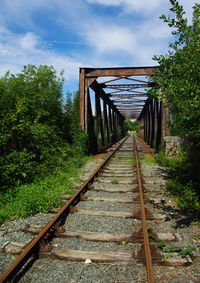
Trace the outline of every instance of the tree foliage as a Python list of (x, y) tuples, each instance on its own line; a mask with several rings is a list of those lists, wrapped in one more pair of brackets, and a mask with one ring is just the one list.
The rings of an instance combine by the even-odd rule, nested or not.
[[(53, 66), (44, 66), (36, 67), (32, 65), (27, 65), (19, 74), (13, 75), (8, 72), (4, 76), (0, 78), (0, 181), (1, 189), (19, 185), (24, 183), (33, 181), (36, 176), (40, 176), (43, 171), (44, 176), (47, 170), (53, 171), (60, 163), (59, 155), (69, 155), (73, 153), (68, 144), (72, 145), (75, 139), (74, 136), (80, 140), (77, 136), (82, 134), (80, 128), (78, 121), (75, 117), (79, 117), (79, 111), (77, 105), (77, 97), (74, 103), (68, 93), (65, 103), (63, 101), (63, 94), (62, 90), (64, 81), (62, 72), (58, 76)], [(83, 150), (80, 144), (79, 151)]]
[(126, 136), (128, 133), (128, 131), (136, 131), (137, 134), (139, 134), (139, 122), (137, 120), (133, 122), (134, 121), (129, 120), (125, 120), (123, 126), (125, 134)]
[(154, 60), (159, 63), (159, 67), (156, 68), (156, 75), (151, 79), (156, 83), (156, 87), (151, 90), (149, 94), (160, 98), (164, 100), (168, 103), (172, 117), (171, 125), (172, 131), (181, 136), (186, 137), (196, 145), (200, 146), (200, 84), (199, 86), (200, 78), (200, 5), (196, 3), (193, 9), (193, 15), (192, 24), (189, 26), (187, 19), (183, 17), (185, 13), (182, 6), (178, 2), (177, 0), (170, 0), (171, 6), (171, 12), (173, 12), (174, 16), (167, 16), (163, 15), (159, 18), (163, 19), (173, 30), (172, 33), (175, 37), (174, 42), (168, 45), (171, 49), (167, 55), (154, 56)]
[(178, 196), (178, 204), (181, 208), (198, 217), (200, 216), (199, 195), (200, 192), (199, 187), (200, 178), (199, 173), (200, 168), (199, 164), (200, 152), (200, 67), (200, 4), (195, 4), (193, 8), (193, 16), (191, 25), (188, 24), (188, 20), (184, 16), (185, 12), (177, 0), (170, 0), (171, 6), (170, 10), (174, 16), (168, 16), (162, 15), (161, 18), (173, 29), (172, 33), (175, 37), (174, 42), (169, 44), (170, 50), (167, 55), (154, 56), (154, 59), (160, 64), (156, 69), (156, 74), (152, 79), (155, 83), (155, 87), (149, 92), (149, 96), (158, 97), (167, 103), (172, 114), (171, 127), (172, 134), (181, 135), (187, 142), (187, 159), (183, 160), (178, 168), (172, 170), (171, 180), (168, 183), (168, 188), (174, 195)]

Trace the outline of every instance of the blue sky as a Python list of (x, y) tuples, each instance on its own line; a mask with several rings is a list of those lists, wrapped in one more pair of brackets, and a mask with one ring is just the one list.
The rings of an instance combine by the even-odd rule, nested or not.
[[(7, 70), (16, 73), (23, 69), (23, 65), (32, 64), (39, 66), (40, 64), (53, 65), (59, 73), (64, 68), (65, 84), (65, 91), (75, 92), (78, 88), (79, 72), (79, 67), (111, 67), (126, 66), (130, 67), (141, 66), (152, 66), (156, 64), (152, 59), (153, 55), (166, 54), (168, 49), (168, 44), (171, 39), (171, 32), (167, 25), (162, 22), (159, 17), (162, 13), (169, 15), (169, 0), (29, 0), (0, 0), (0, 76), (4, 75)], [(192, 7), (196, 1), (190, 0), (180, 0), (179, 3), (183, 5), (187, 17), (191, 20), (192, 14)]]

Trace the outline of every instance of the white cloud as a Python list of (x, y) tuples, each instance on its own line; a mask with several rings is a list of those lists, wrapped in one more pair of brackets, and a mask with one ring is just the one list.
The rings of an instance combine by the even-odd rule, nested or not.
[[(88, 44), (93, 47), (95, 56), (103, 59), (104, 63), (106, 58), (110, 57), (114, 59), (114, 55), (117, 55), (113, 65), (121, 61), (124, 66), (124, 64), (133, 65), (148, 65), (157, 64), (152, 59), (153, 55), (166, 54), (168, 51), (168, 46), (169, 42), (173, 41), (171, 33), (172, 29), (158, 17), (162, 14), (168, 15), (170, 13), (169, 8), (169, 0), (164, 2), (160, 0), (152, 1), (150, 4), (148, 0), (141, 1), (127, 0), (87, 0), (88, 3), (94, 4), (96, 3), (108, 6), (110, 5), (117, 6), (121, 5), (125, 8), (133, 8), (136, 10), (141, 8), (141, 14), (145, 11), (142, 10), (146, 5), (146, 10), (151, 9), (147, 6), (149, 5), (154, 8), (157, 8), (153, 16), (143, 18), (143, 20), (133, 17), (131, 20), (124, 22), (118, 23), (118, 19), (116, 19), (115, 24), (104, 19), (98, 18), (95, 20), (90, 20), (90, 25), (84, 27)], [(186, 10), (186, 16), (191, 18), (191, 8), (193, 5), (193, 1), (181, 0), (180, 2)], [(126, 55), (126, 59), (124, 59)]]
[(49, 65), (53, 65), (58, 72), (64, 69), (65, 71), (64, 75), (66, 80), (78, 80), (78, 72), (79, 66), (81, 66), (83, 62), (75, 60), (69, 56), (59, 54), (52, 50), (46, 50), (41, 48), (40, 38), (33, 33), (27, 32), (29, 33), (17, 35), (10, 32), (5, 28), (1, 28), (0, 33), (0, 59), (1, 63), (0, 68), (0, 76), (4, 75), (6, 71), (10, 70), (13, 74), (21, 71), (24, 65), (31, 64), (38, 66), (44, 64)]
[(151, 20), (144, 21), (140, 27), (140, 32), (139, 30), (140, 37), (147, 38), (149, 39), (150, 38), (153, 40), (168, 38), (171, 36), (171, 30), (168, 25), (161, 20), (159, 19), (154, 19), (153, 21)]
[(158, 18), (154, 20), (147, 20), (140, 23), (133, 23), (129, 26), (124, 26), (116, 24), (112, 24), (101, 22), (95, 21), (92, 25), (87, 27), (86, 34), (86, 38), (89, 46), (92, 46), (94, 51), (93, 55), (99, 58), (103, 58), (103, 62), (108, 61), (108, 58), (114, 58), (113, 62), (115, 65), (119, 62), (124, 65), (143, 65), (154, 64), (152, 58), (155, 54), (159, 54), (166, 53), (168, 48), (169, 36), (171, 35), (171, 31), (166, 24), (161, 22)]
[(126, 12), (128, 12), (132, 13), (133, 11), (140, 12), (142, 11), (145, 14), (154, 11), (160, 6), (162, 5), (163, 7), (163, 0), (162, 1), (160, 0), (87, 0), (88, 3), (93, 4), (99, 4), (107, 6), (122, 6)]
[[(170, 32), (168, 26), (158, 19), (161, 14), (169, 15), (169, 0), (78, 0), (74, 1), (68, 0), (34, 0), (30, 1), (24, 0), (1, 0), (0, 23), (0, 75), (4, 74), (8, 69), (15, 73), (20, 71), (23, 65), (32, 64), (38, 65), (42, 64), (53, 65), (58, 71), (65, 68), (65, 76), (67, 80), (76, 80), (78, 83), (78, 71), (80, 66), (92, 66), (96, 67), (117, 66), (130, 66), (153, 65), (152, 58), (154, 54), (164, 54), (167, 52)], [(42, 36), (45, 36), (47, 40), (55, 40), (46, 36), (50, 34), (46, 26), (42, 25), (44, 19), (39, 23), (34, 21), (34, 16), (38, 13), (47, 15), (51, 18), (57, 29), (73, 31), (76, 39), (87, 43), (83, 46), (83, 50), (74, 48), (68, 49), (66, 46), (66, 50), (70, 50), (66, 55), (50, 49), (42, 43)], [(100, 4), (106, 6), (120, 6), (126, 14), (115, 14), (115, 18), (111, 13), (102, 15), (89, 4)], [(187, 12), (187, 16), (191, 14), (193, 4), (196, 0), (180, 0)], [(20, 34), (10, 32), (7, 27), (16, 25), (27, 31)], [(66, 41), (63, 37), (61, 41)]]
[(134, 34), (132, 31), (125, 27), (121, 27), (114, 25), (110, 26), (112, 25), (105, 26), (101, 24), (99, 24), (93, 29), (88, 30), (87, 36), (86, 37), (87, 39), (89, 44), (93, 46), (97, 51), (101, 53), (108, 52), (122, 51), (130, 53), (133, 48), (135, 45), (135, 41)]
[(30, 32), (26, 33), (23, 37), (22, 35), (19, 39), (19, 45), (23, 48), (21, 49), (28, 50), (35, 50), (37, 43), (38, 45), (38, 40), (39, 40), (37, 36), (34, 34)]
[[(144, 16), (150, 16), (150, 15), (158, 17), (163, 13), (167, 15), (169, 14), (169, 8), (171, 7), (170, 2), (169, 0), (85, 0), (89, 3), (92, 4), (96, 4), (103, 5), (107, 7), (109, 6), (122, 7), (123, 11), (128, 14), (128, 13), (132, 14), (133, 12), (137, 12)], [(192, 14), (193, 10), (192, 8), (197, 1), (195, 0), (178, 0), (179, 4), (183, 6), (184, 11), (186, 12), (186, 16), (188, 19), (188, 21), (191, 25)]]

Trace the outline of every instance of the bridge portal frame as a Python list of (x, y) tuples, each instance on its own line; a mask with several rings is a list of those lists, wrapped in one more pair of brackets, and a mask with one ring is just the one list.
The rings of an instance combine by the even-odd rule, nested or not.
[[(139, 105), (136, 104), (132, 109), (127, 105), (120, 106), (120, 102), (117, 102), (118, 98), (125, 96), (123, 88), (130, 85), (129, 84), (123, 85), (109, 85), (109, 88), (113, 88), (112, 97), (118, 97), (115, 101), (110, 99), (110, 95), (104, 91), (106, 83), (123, 79), (131, 80), (130, 76), (151, 76), (155, 75), (154, 67), (120, 67), (118, 68), (80, 68), (79, 81), (79, 96), (80, 118), (80, 124), (82, 129), (87, 133), (89, 133), (89, 143), (93, 144), (93, 148), (89, 148), (91, 152), (100, 151), (104, 147), (120, 139), (123, 135), (123, 121), (125, 120), (124, 113), (131, 112), (140, 113), (139, 117), (138, 117), (140, 129), (140, 137), (153, 147), (158, 148), (160, 141), (163, 146), (163, 136), (167, 135), (169, 131), (168, 122), (169, 122), (168, 107), (162, 102), (158, 101), (155, 99), (147, 99), (142, 112)], [(95, 114), (93, 117), (90, 95), (90, 88), (95, 92)], [(100, 83), (96, 80), (101, 77), (115, 77), (105, 83)], [(145, 92), (139, 92), (135, 91), (137, 97), (144, 96)], [(140, 87), (151, 86), (151, 83), (145, 85), (144, 83), (135, 85)], [(126, 94), (126, 97), (133, 96), (133, 94)], [(99, 102), (101, 98), (104, 106)], [(141, 80), (134, 79), (137, 83)]]

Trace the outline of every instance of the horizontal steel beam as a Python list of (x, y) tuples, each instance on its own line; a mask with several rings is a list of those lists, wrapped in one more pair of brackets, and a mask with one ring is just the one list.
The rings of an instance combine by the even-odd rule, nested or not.
[(145, 84), (119, 84), (111, 85), (107, 85), (104, 83), (100, 84), (101, 87), (106, 88), (129, 88), (133, 87), (136, 88), (151, 87), (155, 84), (151, 83), (148, 83), (148, 82)]
[(155, 75), (154, 69), (156, 68), (154, 67), (127, 67), (123, 68), (121, 67), (119, 68), (84, 68), (85, 70), (86, 77), (99, 77), (112, 76), (110, 77), (119, 76), (150, 76)]
[(139, 94), (118, 94), (120, 95), (114, 94), (116, 95), (110, 95), (110, 97), (114, 98), (112, 97), (120, 98), (135, 97), (140, 97), (147, 98), (147, 95)]
[[(109, 95), (117, 95), (118, 92), (120, 96), (122, 93), (122, 95), (124, 94), (120, 91), (129, 91), (125, 89), (122, 89), (120, 90), (109, 93), (106, 94)], [(130, 91), (129, 93), (132, 94), (140, 94), (147, 95), (147, 93), (137, 91), (131, 90)]]
[(142, 101), (113, 101), (115, 105), (116, 105), (120, 104), (118, 105), (128, 104), (135, 105), (135, 103), (142, 103), (143, 106), (144, 102)]
[(128, 106), (124, 105), (120, 105), (119, 104), (118, 109), (124, 108), (128, 108), (132, 109), (137, 107), (138, 108), (142, 108), (145, 106), (143, 105), (126, 105)]

